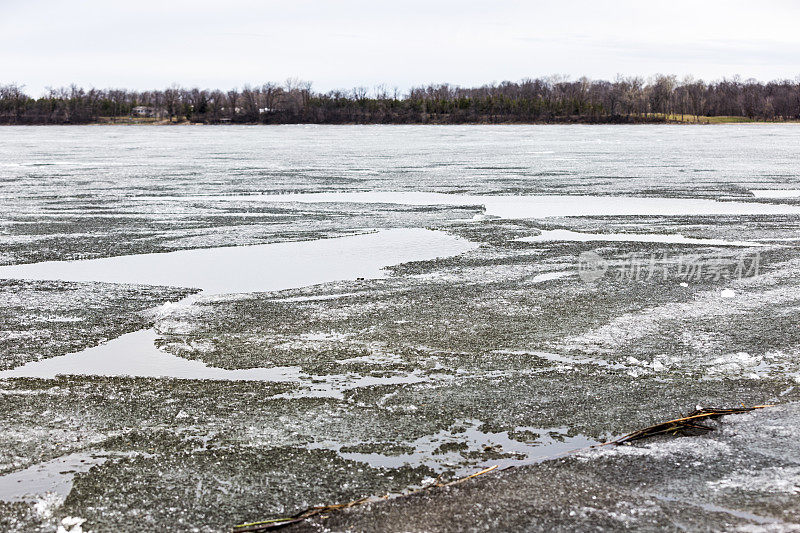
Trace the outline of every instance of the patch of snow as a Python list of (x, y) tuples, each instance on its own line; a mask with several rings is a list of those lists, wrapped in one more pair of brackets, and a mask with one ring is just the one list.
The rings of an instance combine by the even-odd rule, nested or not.
[(708, 483), (710, 487), (716, 490), (740, 490), (767, 493), (800, 494), (800, 467), (773, 467), (750, 473), (740, 474)]
[[(648, 336), (656, 334), (664, 321), (675, 320), (689, 321), (693, 319), (707, 319), (747, 313), (767, 305), (780, 305), (786, 303), (793, 303), (800, 299), (800, 285), (789, 283), (774, 284), (766, 280), (759, 280), (760, 276), (753, 278), (745, 278), (736, 282), (738, 286), (752, 288), (771, 287), (767, 290), (750, 290), (736, 294), (736, 299), (720, 298), (721, 292), (717, 290), (704, 291), (697, 294), (693, 300), (688, 302), (672, 302), (625, 314), (612, 319), (610, 323), (593, 329), (583, 334), (568, 338), (558, 347), (562, 350), (578, 350), (590, 353), (610, 353), (622, 346)], [(796, 268), (795, 262), (788, 262), (792, 268)]]
[(33, 507), (35, 512), (41, 519), (46, 520), (52, 518), (54, 514), (64, 503), (64, 497), (54, 492), (48, 492), (34, 503)]
[(57, 529), (57, 533), (85, 533), (81, 525), (86, 522), (86, 519), (81, 518), (77, 517), (67, 516), (61, 520), (61, 522)]
[(761, 374), (769, 374), (769, 365), (766, 364), (763, 356), (751, 355), (746, 352), (738, 352), (721, 356), (714, 359), (708, 364), (707, 375), (712, 377), (723, 375), (746, 377), (755, 379), (759, 378)]
[(568, 271), (559, 271), (555, 272), (550, 272), (536, 275), (528, 281), (534, 283), (539, 283), (551, 280), (560, 279), (574, 274), (574, 272)]
[(494, 220), (502, 218), (500, 217), (495, 215), (481, 214), (477, 214), (472, 217), (471, 221), (479, 221)]
[(578, 456), (596, 460), (615, 455), (630, 456), (646, 456), (655, 459), (661, 459), (681, 456), (695, 460), (707, 460), (712, 461), (721, 454), (730, 454), (731, 446), (727, 443), (722, 441), (709, 439), (673, 439), (671, 440), (646, 442), (628, 446), (606, 446), (599, 448), (579, 451)]

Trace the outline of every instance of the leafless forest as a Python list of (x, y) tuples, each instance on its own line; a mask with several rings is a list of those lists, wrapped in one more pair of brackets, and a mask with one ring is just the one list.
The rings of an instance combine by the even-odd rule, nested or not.
[(12, 84), (0, 85), (0, 124), (80, 124), (117, 121), (223, 123), (324, 123), (331, 124), (364, 123), (564, 123), (693, 122), (725, 117), (738, 117), (745, 120), (783, 121), (800, 119), (800, 79), (766, 82), (734, 78), (711, 82), (660, 75), (647, 80), (636, 77), (619, 77), (613, 81), (582, 79), (575, 81), (554, 77), (500, 83), (471, 88), (440, 84), (412, 88), (406, 93), (384, 86), (317, 93), (309, 82), (290, 80), (283, 84), (269, 83), (226, 91), (173, 86), (165, 90), (135, 91), (120, 89), (86, 89), (75, 86), (47, 90), (47, 94), (37, 98), (27, 95), (23, 86)]

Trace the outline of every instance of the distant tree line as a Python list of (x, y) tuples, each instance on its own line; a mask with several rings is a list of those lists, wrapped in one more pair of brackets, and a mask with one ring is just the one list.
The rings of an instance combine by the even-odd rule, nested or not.
[(637, 77), (619, 77), (613, 81), (551, 77), (465, 88), (446, 84), (436, 84), (413, 88), (404, 94), (383, 87), (315, 92), (309, 82), (290, 80), (283, 84), (270, 83), (225, 91), (173, 86), (165, 90), (144, 91), (83, 89), (76, 86), (48, 90), (47, 94), (37, 98), (27, 95), (21, 86), (13, 84), (0, 85), (0, 124), (81, 124), (135, 119), (144, 122), (255, 123), (272, 124), (295, 123), (343, 124), (350, 123), (437, 124), (484, 123), (605, 123), (684, 121), (697, 117), (737, 116), (757, 120), (779, 121), (800, 119), (800, 80), (764, 82), (734, 78), (711, 82), (660, 75), (647, 80)]

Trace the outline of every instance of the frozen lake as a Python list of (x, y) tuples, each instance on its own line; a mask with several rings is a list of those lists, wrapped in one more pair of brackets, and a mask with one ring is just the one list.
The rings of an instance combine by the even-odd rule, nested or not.
[[(20, 524), (21, 530), (51, 530), (66, 516), (82, 517), (93, 532), (131, 529), (229, 531), (231, 524), (293, 514), (311, 503), (335, 503), (428, 487), (498, 465), (518, 468), (413, 498), (419, 508), (448, 509), (449, 495), (478, 509), (529, 507), (601, 513), (608, 529), (707, 524), (796, 526), (799, 455), (796, 418), (800, 397), (800, 254), (800, 125), (718, 126), (535, 126), (25, 127), (0, 129), (0, 445), (0, 524)], [(711, 434), (590, 450), (585, 447), (687, 413), (697, 406), (730, 407), (779, 403), (774, 409), (723, 419)], [(399, 497), (364, 510), (377, 513), (411, 501)], [(596, 499), (573, 502), (573, 486)]]
[(793, 124), (775, 125), (731, 125), (714, 128), (671, 126), (442, 126), (283, 126), (266, 128), (239, 126), (205, 128), (111, 127), (0, 127), (0, 201), (11, 200), (44, 209), (50, 199), (59, 198), (61, 210), (69, 211), (96, 198), (112, 201), (149, 194), (170, 195), (391, 191), (487, 194), (599, 194), (671, 196), (670, 191), (682, 195), (751, 197), (749, 189), (799, 189), (795, 163), (800, 155), (800, 128)]

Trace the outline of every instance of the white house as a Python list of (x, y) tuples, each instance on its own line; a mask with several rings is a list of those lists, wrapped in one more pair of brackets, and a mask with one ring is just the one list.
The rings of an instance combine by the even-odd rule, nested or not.
[(136, 106), (132, 108), (131, 115), (138, 117), (152, 117), (156, 116), (156, 112), (154, 108), (149, 106)]

